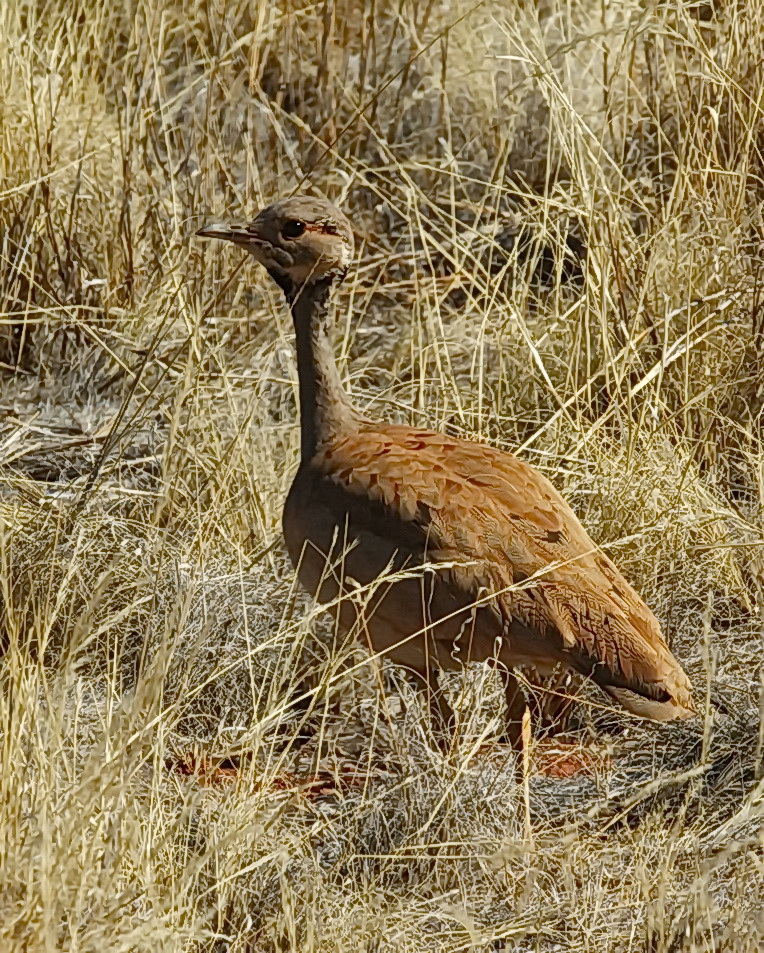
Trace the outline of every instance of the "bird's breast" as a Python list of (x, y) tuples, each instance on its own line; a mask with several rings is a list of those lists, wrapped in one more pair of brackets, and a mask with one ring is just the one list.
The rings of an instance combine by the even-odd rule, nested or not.
[(434, 564), (428, 551), (428, 526), (402, 519), (381, 501), (352, 493), (315, 468), (302, 466), (295, 478), (284, 507), (283, 526), (287, 549), (302, 585), (323, 604), (339, 599), (341, 627), (348, 629), (363, 615), (363, 629), (376, 651), (382, 651), (403, 664), (419, 667), (423, 644), (419, 636), (426, 633), (444, 667), (468, 660), (491, 657), (495, 651), (495, 639), (501, 636), (504, 626), (494, 607), (456, 583), (450, 568)]

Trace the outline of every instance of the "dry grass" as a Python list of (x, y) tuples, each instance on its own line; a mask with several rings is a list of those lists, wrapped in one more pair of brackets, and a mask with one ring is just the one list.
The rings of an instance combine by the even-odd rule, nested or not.
[[(764, 13), (758, 1), (582, 0), (354, 3), (350, 0), (207, 3), (24, 2), (0, 7), (0, 601), (2, 605), (0, 828), (0, 948), (5, 951), (370, 951), (755, 951), (763, 947), (761, 758), (764, 321), (762, 316)], [(516, 784), (510, 756), (494, 745), (501, 705), (486, 672), (452, 683), (461, 718), (459, 739), (447, 757), (434, 745), (420, 701), (398, 673), (373, 666), (296, 592), (280, 546), (279, 507), (296, 461), (295, 382), (288, 320), (278, 294), (240, 254), (194, 240), (194, 227), (217, 216), (246, 217), (270, 198), (299, 187), (332, 197), (352, 212), (360, 244), (360, 267), (338, 296), (337, 344), (354, 397), (374, 413), (488, 438), (523, 455), (550, 475), (655, 608), (696, 685), (704, 717), (679, 729), (639, 724), (583, 699), (580, 723), (596, 727), (601, 765), (587, 777)], [(504, 253), (492, 237), (521, 222), (533, 240)], [(572, 264), (561, 249), (577, 239), (589, 252)]]

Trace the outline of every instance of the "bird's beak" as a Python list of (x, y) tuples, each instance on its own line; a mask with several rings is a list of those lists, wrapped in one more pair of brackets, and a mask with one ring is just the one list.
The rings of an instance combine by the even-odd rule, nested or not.
[(259, 237), (252, 231), (251, 227), (238, 225), (212, 224), (203, 227), (196, 232), (197, 236), (208, 238), (227, 240), (239, 245), (250, 246), (257, 245), (260, 241)]

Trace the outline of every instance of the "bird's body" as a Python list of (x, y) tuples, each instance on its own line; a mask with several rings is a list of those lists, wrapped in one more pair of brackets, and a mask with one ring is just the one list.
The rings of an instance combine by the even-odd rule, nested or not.
[(301, 461), (284, 508), (283, 529), (288, 551), (302, 584), (322, 602), (337, 602), (342, 628), (354, 628), (372, 649), (415, 671), (432, 686), (431, 673), (473, 661), (491, 661), (503, 670), (512, 717), (517, 721), (517, 687), (510, 671), (527, 664), (543, 673), (561, 664), (590, 677), (628, 710), (660, 721), (688, 717), (693, 711), (689, 680), (667, 647), (656, 618), (610, 560), (590, 538), (562, 496), (544, 476), (517, 457), (484, 444), (427, 430), (368, 420), (355, 410), (340, 382), (326, 332), (328, 299), (333, 281), (347, 269), (352, 252), (352, 233), (345, 217), (325, 202), (297, 197), (267, 208), (247, 229), (204, 229), (200, 234), (231, 239), (248, 248), (284, 290), (294, 315), (301, 405)]

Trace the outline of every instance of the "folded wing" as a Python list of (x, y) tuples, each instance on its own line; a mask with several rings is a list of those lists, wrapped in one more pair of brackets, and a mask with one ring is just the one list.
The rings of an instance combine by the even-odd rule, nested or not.
[(321, 450), (312, 464), (327, 479), (344, 491), (379, 502), (394, 519), (383, 522), (395, 536), (397, 524), (405, 533), (419, 527), (426, 542), (426, 560), (453, 564), (448, 573), (450, 585), (474, 598), (480, 593), (490, 593), (492, 601), (504, 619), (511, 643), (513, 631), (522, 633), (524, 656), (549, 656), (549, 663), (562, 661), (590, 676), (630, 711), (661, 720), (688, 717), (693, 711), (689, 681), (666, 645), (656, 618), (611, 561), (590, 538), (569, 506), (547, 478), (514, 456), (482, 444), (403, 426), (374, 424), (343, 435)]

